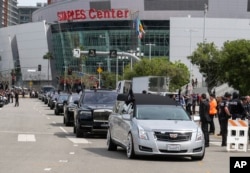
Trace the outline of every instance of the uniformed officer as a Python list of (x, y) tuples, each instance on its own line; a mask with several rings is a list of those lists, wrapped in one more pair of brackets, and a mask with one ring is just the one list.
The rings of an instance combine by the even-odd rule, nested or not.
[(218, 117), (220, 120), (221, 130), (222, 142), (221, 146), (226, 146), (227, 140), (227, 131), (228, 123), (228, 119), (231, 118), (231, 114), (229, 110), (229, 103), (231, 99), (231, 94), (227, 92), (226, 92), (223, 99), (220, 103), (219, 108), (219, 112)]
[(201, 122), (201, 128), (203, 132), (205, 141), (205, 147), (209, 147), (209, 138), (208, 125), (211, 120), (210, 116), (209, 115), (209, 108), (210, 110), (209, 100), (207, 98), (205, 93), (204, 92), (201, 96), (201, 100), (199, 108), (199, 114)]
[(245, 112), (244, 106), (243, 105), (240, 99), (239, 98), (239, 94), (237, 92), (233, 92), (233, 96), (232, 94), (233, 97), (229, 104), (230, 104), (230, 111), (232, 115), (232, 119), (234, 120), (240, 118), (238, 119), (243, 119), (246, 113)]

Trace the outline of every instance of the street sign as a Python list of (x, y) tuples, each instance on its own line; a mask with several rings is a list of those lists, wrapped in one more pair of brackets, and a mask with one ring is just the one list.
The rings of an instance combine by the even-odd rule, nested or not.
[(117, 50), (110, 50), (110, 57), (112, 58), (116, 58), (117, 56)]
[(97, 70), (98, 73), (102, 73), (103, 69), (102, 71), (102, 68), (99, 67)]
[(73, 56), (77, 58), (80, 58), (80, 49), (73, 49)]
[(89, 51), (88, 56), (91, 57), (96, 57), (96, 49), (89, 49)]

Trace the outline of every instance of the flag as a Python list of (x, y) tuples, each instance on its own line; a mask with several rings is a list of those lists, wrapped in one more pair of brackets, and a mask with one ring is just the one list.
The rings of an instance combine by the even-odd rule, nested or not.
[(134, 20), (134, 24), (136, 31), (136, 35), (137, 33), (138, 38), (142, 38), (143, 34), (145, 34), (145, 32), (143, 28), (143, 26), (139, 18), (138, 17)]

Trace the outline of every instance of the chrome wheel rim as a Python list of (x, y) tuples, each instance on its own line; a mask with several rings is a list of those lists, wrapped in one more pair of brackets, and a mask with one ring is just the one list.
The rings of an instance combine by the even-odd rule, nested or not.
[(132, 150), (132, 142), (131, 135), (129, 135), (128, 138), (127, 152), (127, 156), (130, 158)]

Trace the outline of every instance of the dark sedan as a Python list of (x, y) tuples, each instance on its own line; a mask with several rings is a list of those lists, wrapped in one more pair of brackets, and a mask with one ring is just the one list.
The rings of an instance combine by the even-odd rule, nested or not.
[(67, 93), (60, 93), (57, 99), (56, 100), (54, 112), (55, 115), (59, 115), (59, 114), (63, 113), (63, 111), (64, 105), (67, 100), (69, 94)]
[(80, 97), (80, 94), (76, 93), (73, 93), (69, 95), (67, 101), (64, 105), (64, 117), (63, 121), (66, 126), (68, 126), (72, 124), (73, 124), (74, 120), (74, 111), (77, 106), (75, 103), (75, 101), (78, 101)]
[(52, 97), (50, 98), (48, 102), (48, 106), (49, 106), (51, 110), (54, 109), (56, 101), (58, 98), (59, 94), (58, 93), (54, 93)]
[(106, 135), (108, 127), (108, 118), (112, 111), (117, 95), (116, 91), (104, 90), (89, 90), (83, 92), (79, 100), (79, 102), (76, 109), (75, 108), (74, 119), (74, 133), (76, 133), (76, 137), (80, 137), (85, 136), (88, 134), (104, 134)]
[(2, 107), (6, 104), (5, 103), (3, 96), (0, 96), (0, 107)]

